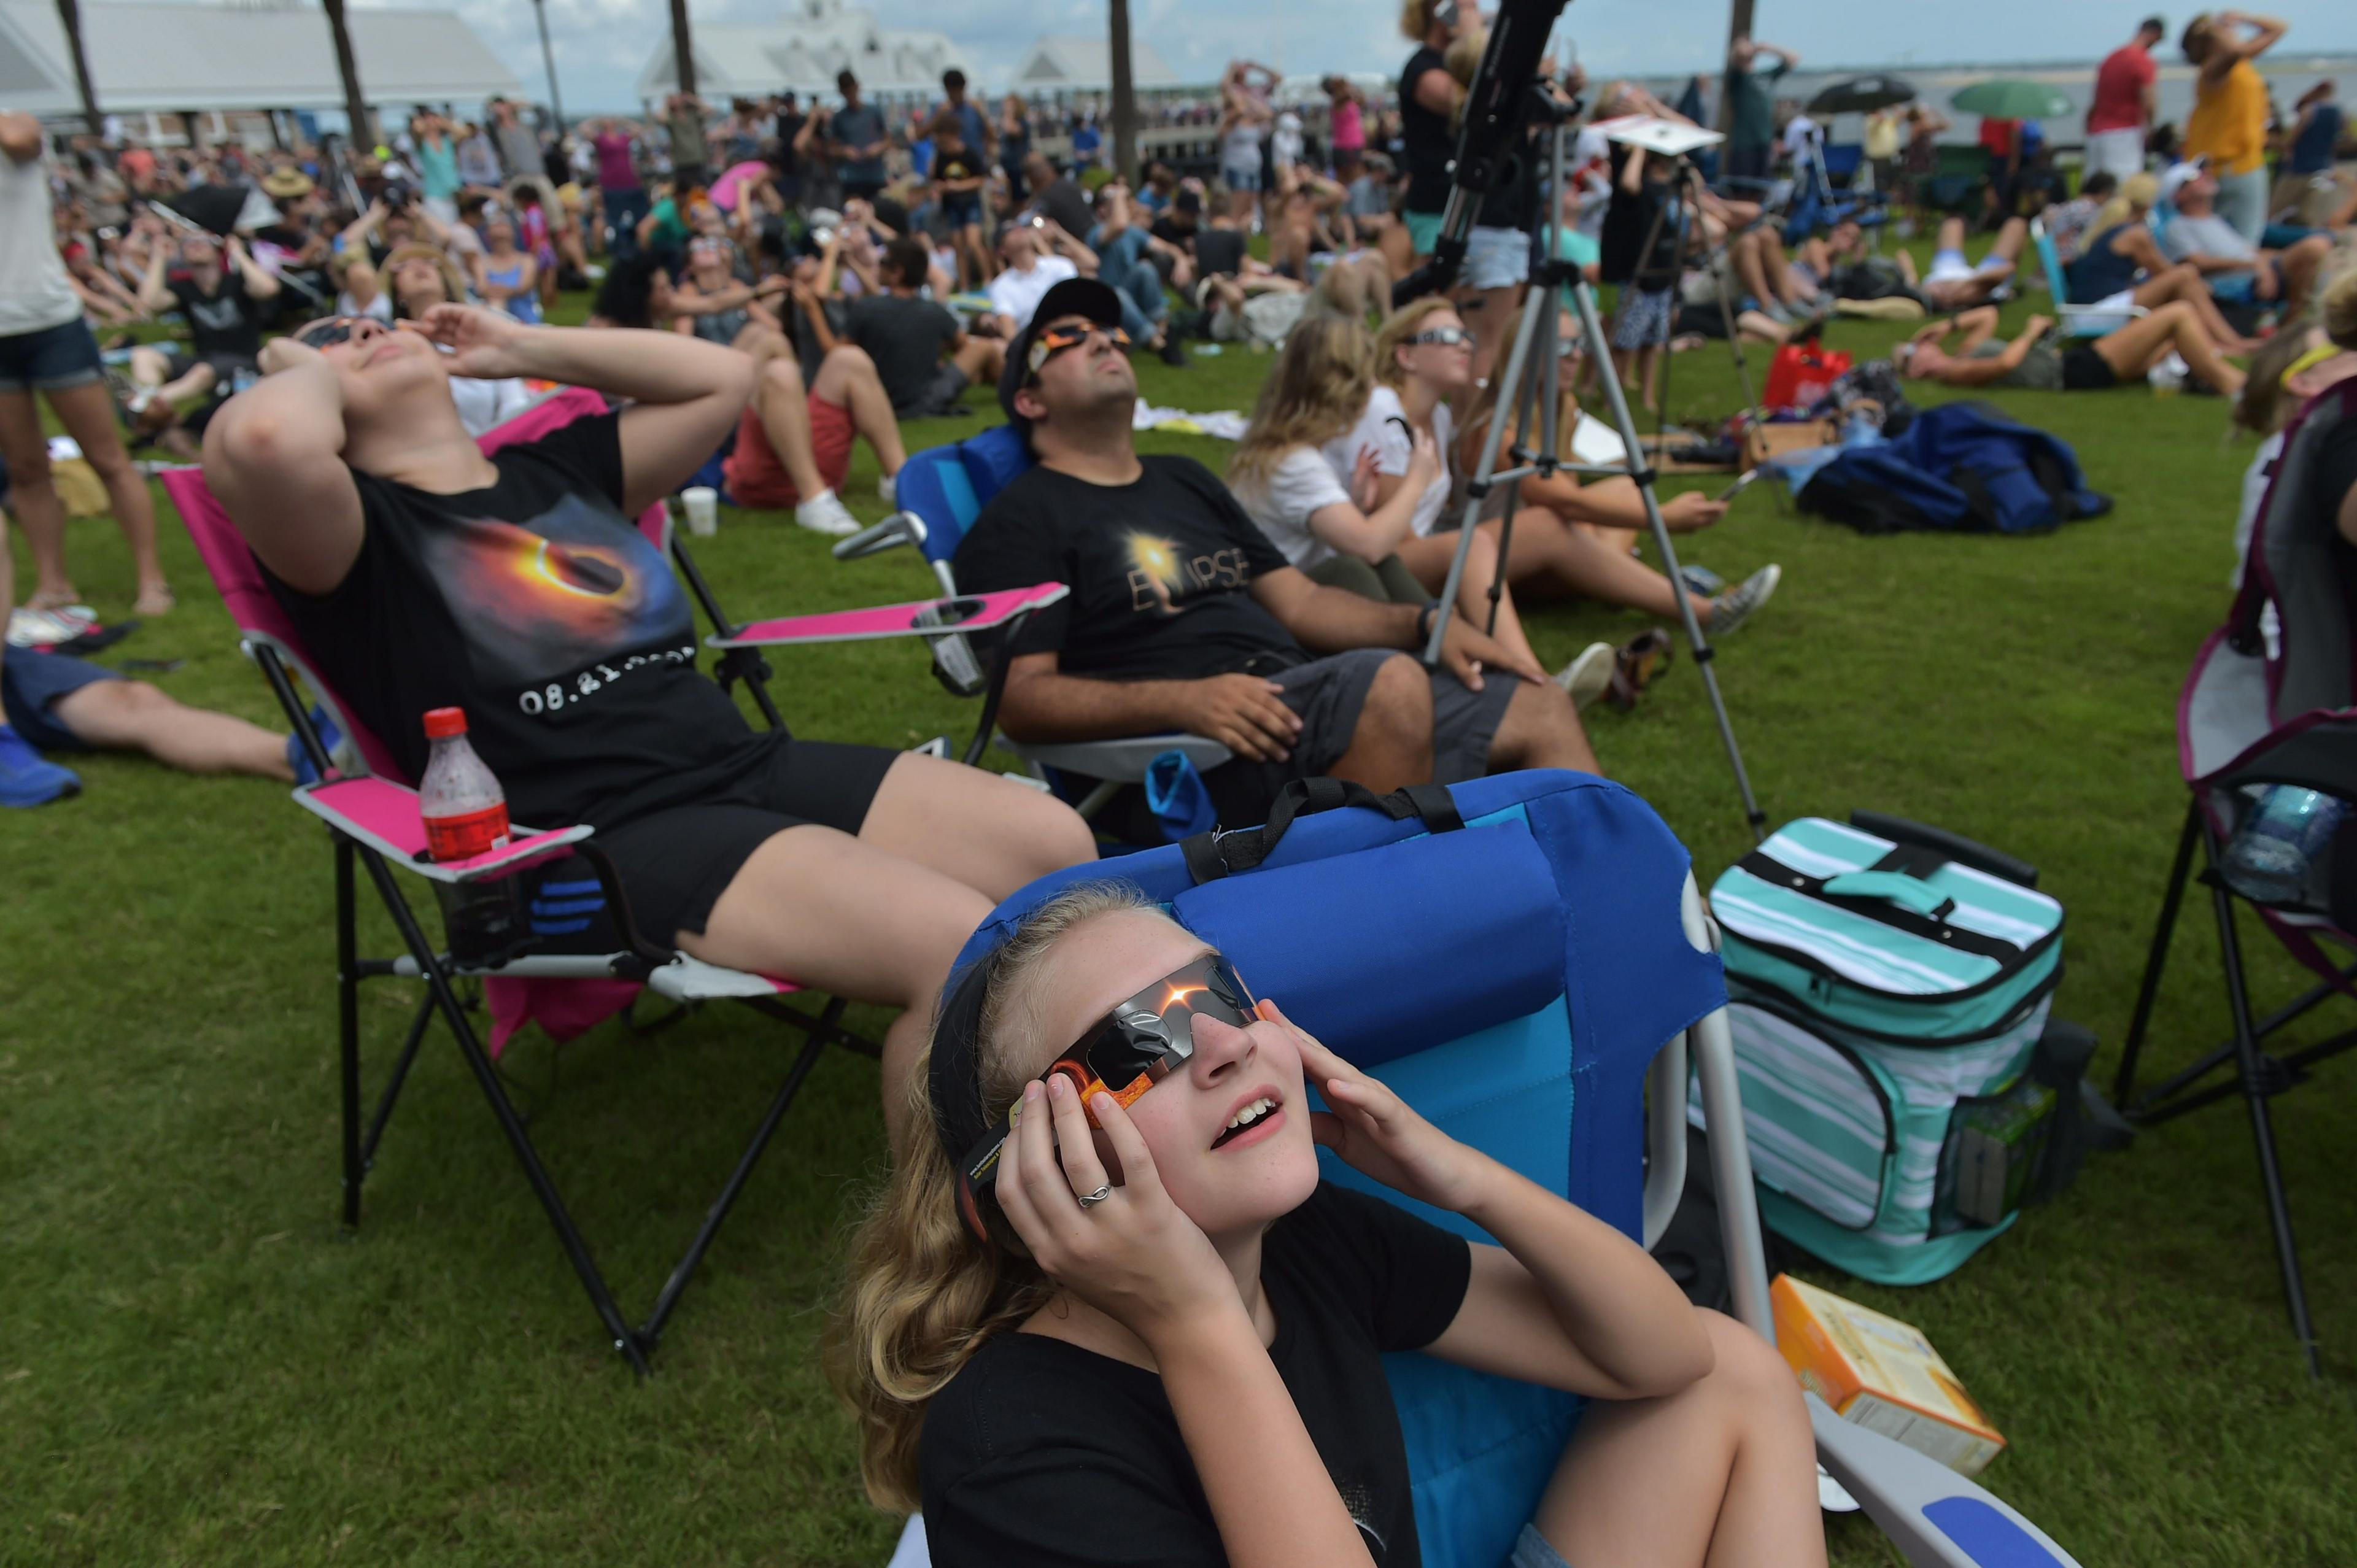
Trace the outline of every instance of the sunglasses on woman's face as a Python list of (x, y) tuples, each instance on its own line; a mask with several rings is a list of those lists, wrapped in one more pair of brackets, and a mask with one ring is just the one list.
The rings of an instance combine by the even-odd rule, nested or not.
[[(1194, 1022), (1204, 1015), (1241, 1030), (1252, 1022), (1254, 1003), (1232, 968), (1219, 954), (1207, 954), (1132, 994), (1092, 1026), (1039, 1078), (1044, 1083), (1061, 1074), (1072, 1082), (1085, 1112), (1090, 1098), (1102, 1089), (1125, 1108), (1189, 1059), (1195, 1050)], [(957, 1167), (960, 1211), (976, 1233), (986, 1237), (996, 1210), (995, 1175), (1001, 1153), (1022, 1109), (1019, 1100), (967, 1154)]]
[(1049, 328), (1033, 338), (1027, 362), (1029, 375), (1036, 377), (1048, 360), (1067, 349), (1082, 345), (1094, 334), (1103, 333), (1114, 347), (1126, 349), (1132, 340), (1120, 327), (1105, 327), (1091, 325)]
[(1409, 344), (1472, 348), (1478, 340), (1472, 332), (1460, 327), (1444, 327), (1428, 329), (1410, 336), (1406, 340)]
[(338, 317), (313, 323), (302, 328), (295, 335), (297, 341), (317, 350), (349, 341), (368, 317)]

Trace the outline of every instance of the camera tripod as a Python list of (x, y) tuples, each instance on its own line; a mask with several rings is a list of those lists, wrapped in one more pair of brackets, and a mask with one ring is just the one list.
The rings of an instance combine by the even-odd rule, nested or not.
[[(1490, 627), (1494, 629), (1508, 574), (1512, 526), (1523, 478), (1566, 473), (1593, 478), (1628, 477), (1635, 482), (1735, 779), (1747, 822), (1756, 841), (1764, 836), (1765, 814), (1757, 803), (1713, 667), (1715, 655), (1680, 575), (1675, 549), (1657, 498), (1658, 472), (1646, 456), (1619, 377), (1607, 361), (1599, 375), (1613, 425), (1624, 446), (1621, 466), (1566, 462), (1559, 449), (1560, 411), (1556, 360), (1569, 347), (1559, 339), (1557, 309), (1547, 307), (1558, 288), (1568, 290), (1589, 354), (1609, 356), (1592, 287), (1575, 264), (1559, 257), (1556, 241), (1565, 174), (1567, 109), (1538, 88), (1544, 105), (1529, 111), (1549, 125), (1549, 176), (1546, 209), (1535, 227), (1541, 243), (1519, 325), (1503, 366), (1501, 387), (1476, 467), (1469, 478), (1459, 535), (1422, 658), (1437, 668), (1447, 623), (1457, 604), (1471, 540), (1493, 492), (1501, 485), (1512, 487), (1500, 523), (1498, 571), (1490, 591)], [(1717, 259), (1719, 305), (1749, 404), (1752, 395), (1728, 299), (1722, 255)], [(1682, 251), (1699, 179), (1689, 160), (1680, 159), (1689, 186), (1677, 230)], [(1500, 468), (1511, 393), (1517, 436), (1509, 454), (1512, 466)], [(1670, 209), (1663, 209), (1640, 255), (1650, 256)], [(1537, 444), (1531, 446), (1534, 413)]]

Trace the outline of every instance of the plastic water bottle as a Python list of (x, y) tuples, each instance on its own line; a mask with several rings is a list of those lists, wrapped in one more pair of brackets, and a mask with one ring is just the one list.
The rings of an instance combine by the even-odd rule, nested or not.
[[(511, 828), (503, 788), (470, 746), (465, 712), (454, 706), (427, 711), (423, 723), (431, 748), (418, 794), (429, 855), (436, 864), (464, 861), (509, 846)], [(512, 878), (458, 884), (436, 883), (451, 954), (464, 964), (493, 963), (509, 956), (528, 936), (515, 883)]]
[(2293, 905), (2303, 901), (2311, 868), (2322, 855), (2349, 813), (2348, 804), (2339, 797), (2287, 783), (2266, 789), (2227, 845), (2222, 873), (2231, 887), (2255, 902), (2267, 905)]

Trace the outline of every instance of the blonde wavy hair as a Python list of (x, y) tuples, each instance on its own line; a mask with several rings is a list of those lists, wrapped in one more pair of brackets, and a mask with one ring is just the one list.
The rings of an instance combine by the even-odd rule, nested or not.
[[(951, 1157), (942, 1147), (930, 1091), (931, 1044), (909, 1074), (904, 1124), (915, 1130), (882, 1190), (872, 1199), (852, 1239), (846, 1285), (829, 1330), (826, 1359), (831, 1380), (860, 1426), (862, 1475), (869, 1498), (880, 1509), (905, 1514), (920, 1507), (920, 1438), (929, 1404), (988, 1339), (1017, 1327), (1048, 1301), (1055, 1287), (1027, 1256), (977, 1238), (960, 1217)], [(1159, 911), (1131, 884), (1100, 883), (1075, 886), (1041, 906), (993, 956), (979, 1026), (976, 1056), (984, 1106), (1011, 1105), (1030, 1076), (1023, 1047), (1036, 1032), (1025, 981), (1063, 938), (1090, 920), (1118, 911)]]
[(2086, 231), (2090, 239), (2151, 209), (2158, 197), (2158, 181), (2150, 172), (2138, 171), (2122, 181), (2113, 197), (2098, 210)]
[(1265, 485), (1277, 464), (1296, 447), (1318, 447), (1352, 429), (1365, 407), (1375, 379), (1374, 340), (1362, 320), (1327, 308), (1308, 311), (1289, 334), (1262, 389), (1250, 423), (1229, 465), (1227, 478), (1231, 488)]
[(1397, 350), (1405, 345), (1408, 339), (1425, 328), (1425, 324), (1437, 314), (1457, 314), (1457, 307), (1446, 295), (1429, 295), (1411, 302), (1386, 319), (1375, 337), (1375, 376), (1382, 382), (1397, 390), (1405, 387), (1408, 372), (1398, 362)]

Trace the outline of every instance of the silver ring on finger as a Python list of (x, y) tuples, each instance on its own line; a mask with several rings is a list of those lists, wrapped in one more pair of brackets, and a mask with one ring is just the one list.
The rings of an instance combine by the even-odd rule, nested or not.
[(1077, 1201), (1082, 1208), (1086, 1209), (1107, 1199), (1111, 1195), (1112, 1189), (1109, 1184), (1101, 1185), (1092, 1191), (1078, 1197)]

